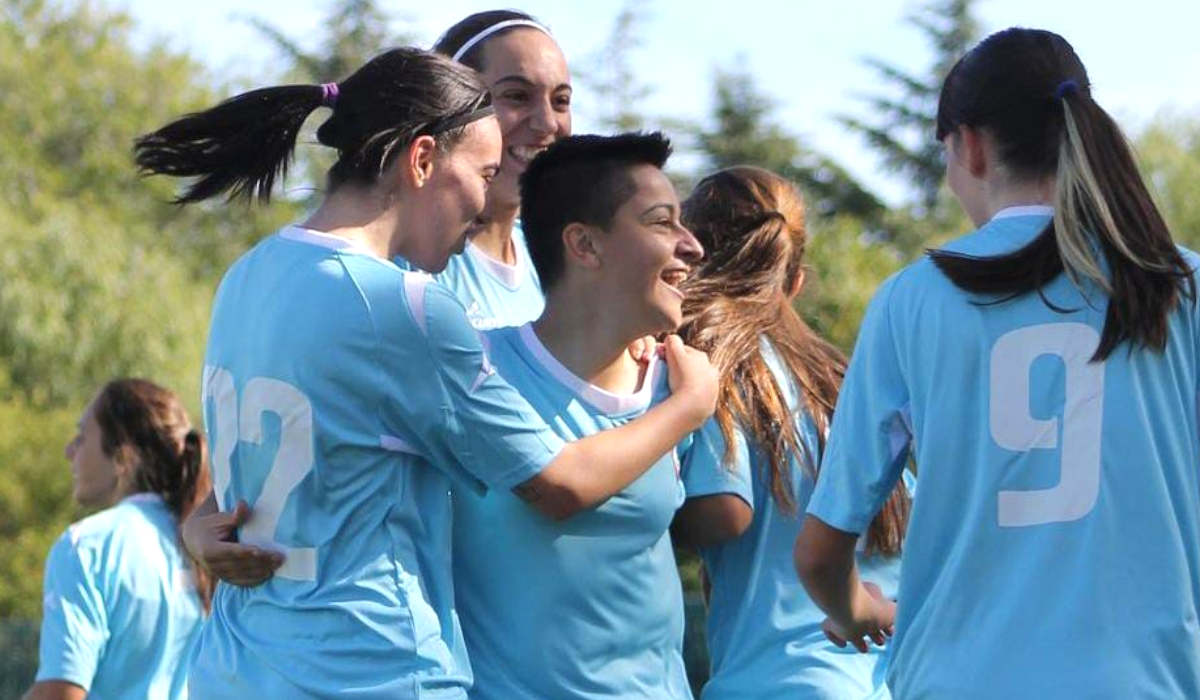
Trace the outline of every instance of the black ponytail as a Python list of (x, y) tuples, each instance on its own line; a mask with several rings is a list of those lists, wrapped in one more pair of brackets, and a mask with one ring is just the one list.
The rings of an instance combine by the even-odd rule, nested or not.
[(136, 162), (142, 173), (198, 178), (176, 199), (177, 203), (197, 202), (227, 192), (231, 198), (244, 197), (268, 201), (276, 178), (286, 175), (299, 131), (307, 117), (324, 102), (321, 86), (293, 85), (258, 89), (233, 97), (206, 111), (188, 115), (136, 140), (135, 144)]
[[(1018, 250), (999, 256), (981, 257), (941, 250), (928, 253), (935, 264), (957, 286), (970, 292), (999, 297), (996, 303), (1037, 291), (1064, 272), (1078, 287), (1088, 282), (1109, 296), (1107, 315), (1094, 360), (1104, 360), (1124, 341), (1161, 351), (1166, 345), (1168, 316), (1182, 297), (1197, 299), (1193, 271), (1180, 254), (1139, 173), (1129, 145), (1114, 120), (1092, 99), (1086, 70), (1070, 45), (1060, 36), (1048, 31), (1014, 28), (991, 35), (962, 58), (948, 74), (940, 96), (937, 119), (937, 139), (944, 139), (960, 126), (985, 129), (994, 137), (1000, 161), (1019, 179), (1055, 178), (1055, 217), (1035, 239)], [(1059, 312), (1070, 311), (1052, 305), (1042, 294), (1048, 306)]]
[(241, 94), (205, 111), (186, 116), (134, 141), (135, 160), (142, 173), (196, 178), (176, 200), (180, 203), (196, 202), (227, 193), (230, 198), (244, 197), (268, 201), (276, 178), (285, 176), (302, 125), (313, 111), (329, 102), (333, 112), (317, 131), (317, 142), (338, 150), (338, 158), (328, 174), (331, 188), (350, 182), (372, 184), (402, 150), (418, 136), (433, 135), (444, 149), (458, 142), (470, 121), (489, 114), (490, 98), (481, 80), (471, 69), (438, 55), (412, 48), (398, 48), (378, 55), (331, 90), (318, 85), (297, 85), (263, 88)]

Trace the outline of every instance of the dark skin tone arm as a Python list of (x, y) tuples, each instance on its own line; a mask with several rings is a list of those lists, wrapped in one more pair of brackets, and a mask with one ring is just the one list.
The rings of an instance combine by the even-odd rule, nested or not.
[(688, 499), (676, 514), (671, 530), (679, 544), (697, 549), (715, 546), (739, 537), (748, 529), (753, 519), (753, 509), (741, 497), (730, 494), (715, 494)]
[(826, 636), (841, 648), (848, 643), (864, 654), (868, 649), (868, 640), (882, 646), (893, 631), (896, 605), (884, 597), (876, 585), (860, 581), (855, 558), (858, 535), (833, 528), (814, 516), (808, 515), (795, 545), (794, 558), (797, 571), (811, 598), (828, 616), (823, 626)]
[(87, 696), (87, 691), (74, 683), (58, 680), (48, 680), (35, 683), (25, 694), (22, 700), (84, 700)]

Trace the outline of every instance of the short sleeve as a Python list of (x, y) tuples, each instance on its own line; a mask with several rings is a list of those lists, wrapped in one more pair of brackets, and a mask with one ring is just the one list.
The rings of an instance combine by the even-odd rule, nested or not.
[(681, 474), (687, 498), (721, 494), (730, 494), (738, 496), (752, 508), (754, 504), (750, 454), (745, 437), (738, 428), (734, 427), (734, 446), (730, 461), (726, 460), (726, 441), (716, 418), (712, 417), (697, 431), (692, 434), (692, 441), (681, 459)]
[(454, 479), (480, 491), (485, 487), (509, 489), (536, 475), (557, 456), (565, 444), (516, 390), (495, 372), (485, 353), (480, 336), (470, 324), (463, 306), (452, 293), (425, 275), (408, 274), (405, 283), (405, 294), (412, 317), (419, 329), (420, 348), (385, 347), (387, 369), (397, 386), (385, 412), (384, 423), (391, 423), (417, 443), (417, 450)]
[(903, 470), (911, 442), (908, 390), (901, 370), (893, 335), (890, 301), (896, 278), (893, 277), (881, 287), (868, 307), (840, 394), (817, 481), (807, 512), (833, 527), (847, 532), (862, 533), (891, 493)]
[(85, 564), (67, 532), (51, 548), (45, 569), (43, 607), (37, 681), (60, 680), (77, 684), (86, 690), (90, 688), (109, 635), (106, 609), (93, 572)]

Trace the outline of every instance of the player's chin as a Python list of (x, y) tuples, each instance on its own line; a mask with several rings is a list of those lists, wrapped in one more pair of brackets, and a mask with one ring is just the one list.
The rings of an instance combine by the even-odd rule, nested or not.
[(652, 323), (649, 323), (644, 335), (656, 335), (675, 332), (682, 323), (682, 305), (679, 301), (666, 300), (655, 305)]

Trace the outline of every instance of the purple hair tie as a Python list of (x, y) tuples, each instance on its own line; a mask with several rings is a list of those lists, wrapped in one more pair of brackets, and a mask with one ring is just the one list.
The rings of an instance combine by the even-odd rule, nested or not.
[(1068, 79), (1061, 82), (1057, 87), (1054, 94), (1056, 100), (1061, 100), (1070, 95), (1073, 95), (1077, 93), (1079, 89), (1078, 83), (1073, 79)]
[(321, 84), (322, 92), (322, 105), (331, 108), (335, 106), (339, 93), (338, 83), (334, 82)]

